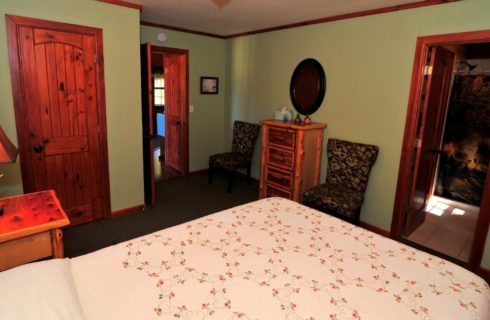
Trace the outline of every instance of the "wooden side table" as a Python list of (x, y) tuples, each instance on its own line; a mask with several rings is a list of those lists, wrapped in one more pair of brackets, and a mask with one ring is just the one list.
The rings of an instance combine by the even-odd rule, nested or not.
[(60, 228), (69, 224), (69, 220), (60, 205), (58, 198), (53, 190), (39, 192), (0, 199), (0, 206), (4, 208), (4, 213), (0, 217), (0, 271), (33, 261), (48, 257), (59, 258), (63, 258), (63, 251), (62, 232)]

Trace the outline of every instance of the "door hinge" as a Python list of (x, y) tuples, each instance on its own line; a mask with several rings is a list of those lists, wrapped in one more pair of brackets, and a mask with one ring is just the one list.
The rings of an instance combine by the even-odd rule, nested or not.
[(434, 66), (428, 65), (430, 66), (425, 66), (424, 69), (424, 73), (422, 74), (427, 75), (432, 75), (433, 67)]
[(97, 64), (98, 62), (97, 56), (98, 55), (94, 54), (94, 64)]
[(99, 135), (101, 131), (100, 127), (100, 124), (98, 124), (98, 131)]

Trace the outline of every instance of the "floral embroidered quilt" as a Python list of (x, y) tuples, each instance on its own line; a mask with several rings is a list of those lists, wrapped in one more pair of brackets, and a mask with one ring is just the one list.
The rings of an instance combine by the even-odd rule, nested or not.
[(200, 219), (125, 242), (72, 260), (72, 271), (81, 304), (88, 319), (149, 319), (218, 320), (258, 319), (262, 320), (379, 319), (470, 319), (481, 320), (490, 319), (490, 291), (486, 282), (472, 273), (452, 263), (370, 232), (299, 204), (282, 198), (267, 198), (210, 215)]

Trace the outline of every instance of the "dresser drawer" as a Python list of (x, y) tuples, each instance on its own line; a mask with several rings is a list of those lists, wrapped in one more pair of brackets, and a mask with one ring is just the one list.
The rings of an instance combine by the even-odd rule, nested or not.
[(282, 146), (290, 149), (294, 149), (295, 143), (295, 131), (281, 128), (273, 128), (271, 127), (268, 134), (269, 142), (270, 143)]
[(268, 158), (267, 160), (269, 164), (283, 168), (288, 170), (292, 170), (293, 169), (294, 159), (294, 152), (275, 148), (273, 147), (269, 147), (268, 150)]
[(291, 199), (291, 193), (287, 191), (282, 190), (273, 186), (267, 184), (265, 187), (266, 190), (265, 195), (266, 193), (266, 197), (280, 197), (288, 199)]
[(291, 172), (279, 170), (271, 167), (267, 167), (266, 179), (267, 183), (270, 183), (278, 185), (287, 189), (291, 189), (292, 185), (292, 174)]

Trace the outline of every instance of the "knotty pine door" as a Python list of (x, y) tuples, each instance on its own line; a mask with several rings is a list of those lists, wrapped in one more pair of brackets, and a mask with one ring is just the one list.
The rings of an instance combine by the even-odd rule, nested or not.
[(102, 55), (102, 39), (101, 30), (34, 19), (7, 16), (9, 48), (17, 128), (21, 161), (24, 191), (29, 192), (54, 189), (72, 224), (76, 224), (104, 217), (110, 214), (107, 163), (107, 144), (106, 139)]

